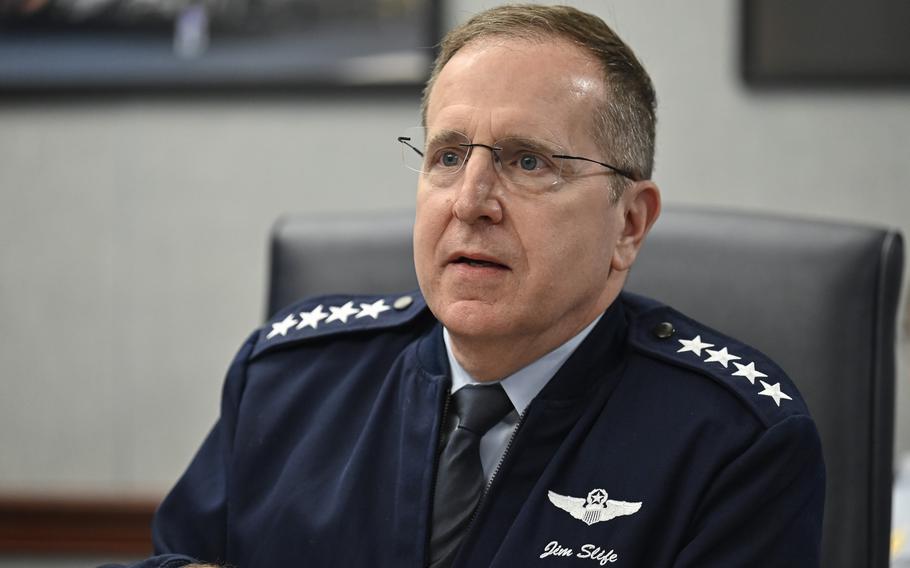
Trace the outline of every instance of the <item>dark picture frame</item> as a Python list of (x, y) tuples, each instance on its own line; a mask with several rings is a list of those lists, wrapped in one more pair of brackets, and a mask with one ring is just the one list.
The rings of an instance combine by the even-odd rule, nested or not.
[(740, 0), (740, 56), (742, 77), (748, 86), (761, 88), (817, 87), (832, 88), (910, 87), (910, 3), (905, 0)]
[(177, 93), (196, 92), (418, 90), (426, 81), (440, 35), (440, 0), (170, 0), (0, 0), (0, 95), (26, 94), (148, 92)]

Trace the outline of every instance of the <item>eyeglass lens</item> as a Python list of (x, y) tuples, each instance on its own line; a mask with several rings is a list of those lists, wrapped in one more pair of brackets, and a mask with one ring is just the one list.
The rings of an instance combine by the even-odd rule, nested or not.
[(417, 127), (407, 130), (400, 138), (403, 161), (407, 167), (426, 176), (428, 182), (437, 187), (447, 187), (459, 180), (467, 162), (476, 153), (489, 152), (495, 168), (502, 178), (514, 185), (531, 191), (544, 191), (559, 182), (564, 161), (552, 156), (565, 153), (560, 147), (551, 143), (527, 138), (506, 138), (489, 145), (472, 142), (466, 135), (455, 131), (434, 132), (428, 141), (425, 128)]

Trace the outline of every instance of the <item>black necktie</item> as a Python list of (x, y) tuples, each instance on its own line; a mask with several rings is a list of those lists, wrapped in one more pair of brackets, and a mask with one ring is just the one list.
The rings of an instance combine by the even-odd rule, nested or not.
[(490, 385), (468, 385), (453, 393), (451, 403), (457, 422), (440, 454), (434, 498), (431, 544), (430, 568), (445, 568), (451, 566), (485, 485), (485, 480), (480, 459), (479, 448), (480, 440), (487, 431), (503, 419), (514, 407), (500, 384)]

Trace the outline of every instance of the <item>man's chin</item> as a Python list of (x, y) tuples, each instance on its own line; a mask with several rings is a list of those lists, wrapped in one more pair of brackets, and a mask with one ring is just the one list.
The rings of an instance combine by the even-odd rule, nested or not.
[(466, 337), (474, 337), (478, 338), (491, 337), (505, 333), (514, 323), (507, 315), (508, 311), (500, 303), (479, 299), (459, 299), (448, 302), (438, 310), (434, 310), (434, 314), (451, 333)]

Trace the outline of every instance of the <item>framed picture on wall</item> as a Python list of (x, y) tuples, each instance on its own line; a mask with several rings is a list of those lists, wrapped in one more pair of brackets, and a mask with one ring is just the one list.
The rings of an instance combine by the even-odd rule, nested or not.
[(910, 86), (910, 3), (906, 0), (741, 0), (742, 34), (742, 73), (747, 84), (759, 87), (823, 86), (827, 87)]
[(0, 92), (124, 91), (253, 90), (363, 88), (417, 88), (426, 80), (439, 36), (439, 0), (0, 0)]

